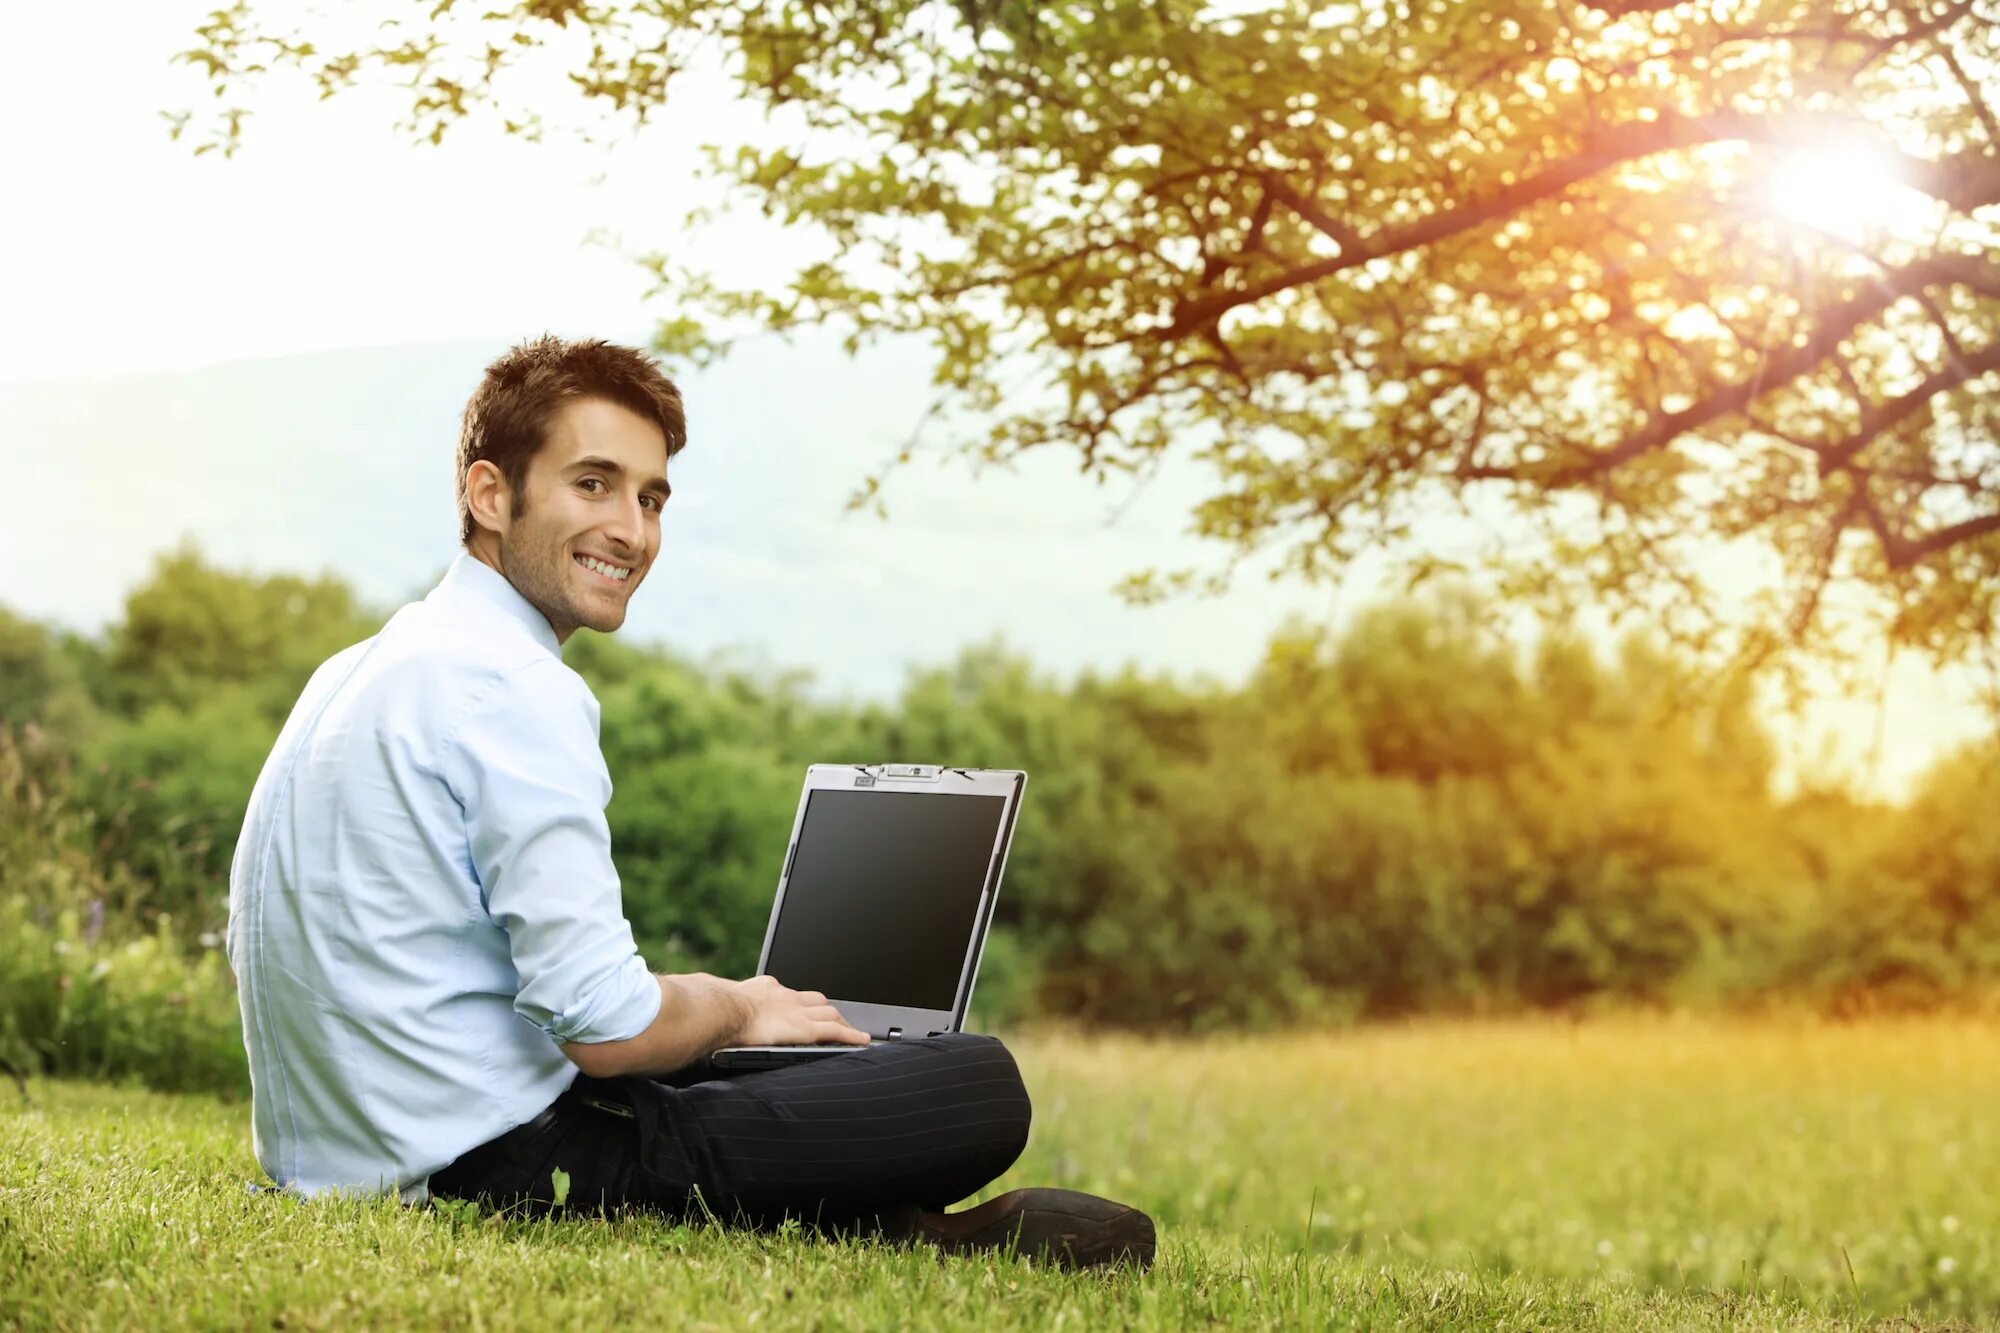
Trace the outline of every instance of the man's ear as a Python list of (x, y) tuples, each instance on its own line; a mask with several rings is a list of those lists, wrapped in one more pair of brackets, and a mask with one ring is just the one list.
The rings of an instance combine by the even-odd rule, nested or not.
[(510, 490), (503, 472), (490, 460), (479, 460), (469, 466), (466, 481), (467, 506), (475, 526), (490, 529), (504, 537), (513, 510)]

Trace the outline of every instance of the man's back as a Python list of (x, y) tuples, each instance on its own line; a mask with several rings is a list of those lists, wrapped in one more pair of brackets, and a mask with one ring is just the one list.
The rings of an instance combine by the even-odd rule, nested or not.
[(556, 1041), (627, 1038), (653, 1021), (660, 999), (619, 910), (602, 811), (611, 790), (597, 746), (597, 706), (579, 676), (561, 663), (554, 631), (496, 572), (462, 555), (433, 593), (397, 612), (377, 636), (331, 657), (312, 677), (257, 781), (232, 866), (228, 950), (237, 976), (253, 1085), (254, 1140), (259, 1161), (274, 1180), (309, 1194), (332, 1188), (423, 1197), (425, 1178), (461, 1152), (539, 1113), (578, 1073)]

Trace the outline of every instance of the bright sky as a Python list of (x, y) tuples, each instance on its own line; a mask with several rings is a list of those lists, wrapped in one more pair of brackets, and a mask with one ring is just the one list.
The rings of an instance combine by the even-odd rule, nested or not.
[[(481, 126), (460, 126), (440, 149), (410, 144), (392, 129), (399, 102), (375, 91), (319, 102), (298, 80), (274, 79), (256, 102), (244, 149), (229, 161), (170, 142), (160, 113), (207, 99), (203, 78), (168, 58), (189, 45), (212, 0), (113, 0), (102, 5), (13, 7), (0, 40), (0, 156), (11, 204), (0, 216), (0, 374), (16, 378), (69, 372), (190, 367), (239, 357), (466, 337), (517, 336), (525, 329), (638, 331), (643, 274), (608, 249), (581, 244), (595, 227), (629, 230), (635, 242), (655, 245), (688, 205), (688, 150), (670, 150), (657, 130), (621, 152), (607, 180), (603, 152), (555, 138), (534, 146)], [(678, 114), (710, 125), (733, 109), (695, 78), (676, 88)]]
[[(215, 0), (110, 0), (89, 6), (13, 6), (0, 42), (0, 177), (10, 204), (0, 215), (0, 379), (177, 369), (345, 347), (514, 338), (541, 330), (635, 339), (644, 336), (643, 277), (627, 259), (583, 240), (602, 227), (640, 247), (668, 244), (690, 198), (691, 151), (667, 139), (712, 136), (731, 119), (751, 123), (712, 83), (681, 82), (669, 120), (611, 156), (556, 137), (535, 146), (477, 126), (456, 129), (442, 150), (408, 144), (391, 126), (401, 104), (381, 95), (348, 95), (324, 103), (282, 79), (257, 99), (244, 151), (229, 160), (169, 142), (160, 111), (193, 105), (206, 91), (195, 72), (169, 63)], [(1985, 729), (1966, 678), (1939, 679), (1903, 665), (1884, 702), (1825, 704), (1794, 742), (1795, 764), (1809, 772), (1821, 736), (1832, 737), (1841, 763), (1893, 794), (1937, 754)], [(788, 243), (753, 221), (684, 258), (741, 272)], [(1186, 660), (1156, 663), (1167, 669), (1222, 665), (1192, 642)], [(1105, 585), (1136, 562), (1094, 572)]]

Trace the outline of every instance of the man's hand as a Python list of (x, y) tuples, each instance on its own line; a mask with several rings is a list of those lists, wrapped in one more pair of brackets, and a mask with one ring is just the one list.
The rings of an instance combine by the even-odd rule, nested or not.
[(822, 992), (792, 990), (768, 975), (762, 975), (732, 984), (735, 995), (745, 1003), (750, 1013), (731, 1044), (752, 1045), (796, 1045), (835, 1042), (858, 1045), (869, 1044), (870, 1036), (846, 1023)]
[(608, 1078), (631, 1074), (656, 1075), (676, 1070), (728, 1045), (792, 1045), (831, 1042), (866, 1045), (869, 1036), (845, 1023), (820, 992), (791, 990), (767, 975), (737, 982), (703, 972), (656, 977), (663, 993), (659, 1015), (646, 1030), (633, 1038), (603, 1043), (564, 1043), (561, 1049), (587, 1076)]
[(703, 972), (672, 974), (670, 980), (681, 984), (692, 993), (707, 994), (732, 990), (738, 983), (730, 979)]

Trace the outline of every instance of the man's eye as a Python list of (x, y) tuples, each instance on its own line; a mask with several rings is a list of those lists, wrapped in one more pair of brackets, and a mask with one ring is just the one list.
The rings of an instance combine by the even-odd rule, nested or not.
[(599, 479), (594, 477), (588, 477), (580, 480), (579, 485), (587, 487), (592, 486), (602, 486), (603, 482)]
[(660, 510), (662, 506), (662, 502), (658, 496), (648, 494), (642, 497), (642, 501), (649, 502), (652, 508), (656, 512)]

